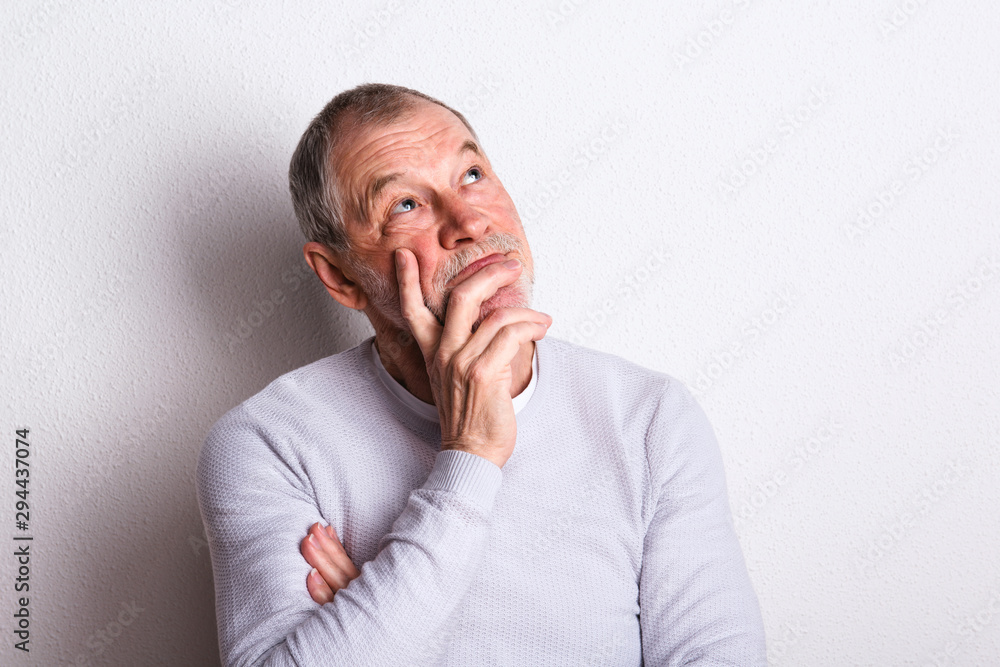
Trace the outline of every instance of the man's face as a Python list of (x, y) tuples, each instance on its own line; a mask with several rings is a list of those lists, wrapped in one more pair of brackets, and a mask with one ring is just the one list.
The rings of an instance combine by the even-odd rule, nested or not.
[(342, 196), (345, 202), (366, 201), (366, 209), (356, 220), (348, 213), (347, 228), (356, 254), (350, 261), (355, 277), (377, 312), (403, 330), (409, 329), (400, 312), (393, 253), (398, 246), (411, 250), (417, 258), (424, 303), (443, 325), (451, 291), (475, 271), (464, 271), (472, 262), (500, 253), (490, 261), (520, 260), (524, 266), (517, 281), (501, 288), (483, 304), (475, 326), (498, 307), (530, 307), (533, 282), (533, 262), (519, 217), (513, 203), (473, 136), (455, 115), (443, 107), (421, 100), (413, 111), (391, 125), (361, 131), (341, 143), (334, 157)]

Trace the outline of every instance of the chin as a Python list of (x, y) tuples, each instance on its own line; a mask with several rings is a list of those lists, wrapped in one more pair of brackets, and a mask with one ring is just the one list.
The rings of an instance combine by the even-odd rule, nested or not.
[(514, 285), (506, 286), (500, 289), (488, 299), (481, 304), (480, 314), (473, 327), (473, 331), (477, 329), (480, 323), (488, 317), (494, 310), (507, 307), (530, 308), (531, 303), (530, 294), (526, 296), (516, 283)]

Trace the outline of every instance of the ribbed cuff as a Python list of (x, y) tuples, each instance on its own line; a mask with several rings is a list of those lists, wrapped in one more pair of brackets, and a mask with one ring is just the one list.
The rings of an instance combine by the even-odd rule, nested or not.
[(448, 490), (457, 492), (467, 497), (487, 512), (491, 510), (502, 481), (502, 469), (484, 457), (458, 450), (443, 450), (438, 453), (432, 470), (422, 488), (428, 490)]

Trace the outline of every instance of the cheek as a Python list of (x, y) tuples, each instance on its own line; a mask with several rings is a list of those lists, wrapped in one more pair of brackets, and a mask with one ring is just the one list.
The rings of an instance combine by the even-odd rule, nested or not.
[(496, 209), (501, 216), (510, 221), (510, 225), (514, 226), (518, 229), (522, 228), (520, 217), (512, 199), (504, 192), (502, 197), (498, 198), (496, 202)]
[(379, 248), (374, 250), (364, 258), (365, 263), (374, 271), (381, 275), (385, 275), (394, 276), (394, 269), (391, 252), (387, 254), (385, 251)]

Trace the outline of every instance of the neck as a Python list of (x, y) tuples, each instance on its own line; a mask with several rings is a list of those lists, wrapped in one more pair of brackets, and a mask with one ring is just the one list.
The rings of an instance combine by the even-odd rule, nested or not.
[[(388, 328), (376, 331), (375, 347), (385, 370), (411, 394), (424, 402), (435, 405), (422, 352), (412, 335), (395, 328)], [(532, 363), (535, 341), (528, 341), (520, 346), (510, 364), (512, 377), (510, 394), (512, 398), (520, 394), (530, 382), (532, 374)]]

